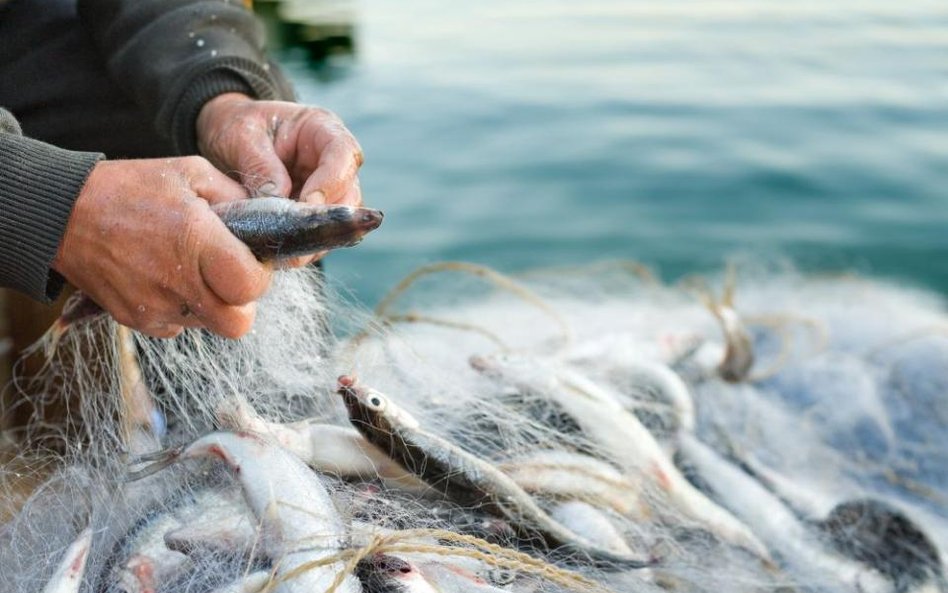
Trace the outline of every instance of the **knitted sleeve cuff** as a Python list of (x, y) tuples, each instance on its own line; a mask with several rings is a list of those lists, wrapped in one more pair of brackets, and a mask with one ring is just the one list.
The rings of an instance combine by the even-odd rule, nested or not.
[(64, 150), (42, 142), (9, 133), (0, 133), (0, 284), (22, 292), (39, 301), (48, 302), (57, 297), (64, 283), (63, 277), (50, 268), (61, 242), (75, 201), (92, 169), (104, 155)]

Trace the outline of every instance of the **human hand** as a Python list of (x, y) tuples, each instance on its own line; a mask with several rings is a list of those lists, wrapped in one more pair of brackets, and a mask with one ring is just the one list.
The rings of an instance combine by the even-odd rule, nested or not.
[(215, 169), (209, 162), (200, 157), (164, 159), (102, 161), (95, 166), (76, 201), (52, 267), (109, 312), (119, 323), (155, 337), (172, 337), (187, 327), (202, 326), (225, 337), (236, 338), (250, 330), (255, 314), (255, 302), (269, 285), (271, 270), (256, 260), (248, 248), (229, 231), (209, 205), (247, 197), (244, 188)]
[[(238, 93), (227, 93), (213, 99), (204, 105), (196, 122), (199, 151), (223, 171), (240, 174), (252, 191), (288, 197), (315, 204), (323, 203), (362, 206), (362, 197), (357, 173), (363, 161), (361, 147), (339, 118), (328, 110), (280, 101), (258, 101)], [(290, 265), (300, 265), (314, 258), (301, 258)]]

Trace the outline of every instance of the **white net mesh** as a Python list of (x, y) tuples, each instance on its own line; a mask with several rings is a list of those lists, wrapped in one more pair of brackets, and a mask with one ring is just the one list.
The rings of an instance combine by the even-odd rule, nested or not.
[[(629, 263), (540, 271), (514, 279), (468, 264), (444, 264), (423, 270), (395, 290), (372, 315), (328, 296), (316, 271), (283, 271), (261, 306), (253, 333), (235, 342), (193, 330), (171, 341), (148, 340), (102, 318), (74, 325), (63, 335), (42, 375), (16, 385), (36, 420), (14, 435), (20, 452), (2, 466), (5, 507), (0, 514), (0, 590), (25, 593), (59, 585), (53, 575), (82, 530), (92, 527), (92, 545), (79, 590), (83, 592), (338, 591), (723, 591), (906, 591), (943, 589), (941, 551), (948, 538), (948, 410), (948, 320), (942, 300), (922, 292), (857, 278), (807, 278), (787, 268), (742, 267), (732, 296), (694, 281), (668, 287)], [(383, 414), (414, 418), (373, 445), (352, 422), (337, 389), (337, 375), (354, 376), (357, 386), (388, 401)], [(753, 360), (743, 380), (722, 380), (722, 360), (740, 355), (739, 331), (747, 331)], [(649, 568), (630, 569), (630, 558), (655, 561)], [(18, 493), (41, 483), (25, 504)]]

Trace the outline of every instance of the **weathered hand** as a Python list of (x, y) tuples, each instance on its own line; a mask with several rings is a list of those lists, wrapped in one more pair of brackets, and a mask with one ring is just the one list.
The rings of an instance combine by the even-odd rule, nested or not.
[(156, 337), (173, 337), (185, 326), (203, 326), (223, 336), (237, 338), (250, 330), (255, 314), (254, 303), (268, 287), (271, 271), (256, 260), (247, 247), (231, 234), (211, 208), (210, 204), (247, 197), (244, 188), (215, 169), (209, 162), (200, 157), (100, 162), (92, 171), (75, 204), (53, 267), (110, 313), (120, 323)]
[[(362, 151), (357, 141), (336, 115), (326, 110), (287, 102), (254, 100), (240, 93), (228, 93), (215, 98), (203, 106), (197, 121), (197, 138), (201, 153), (223, 171), (240, 176), (246, 186), (261, 193), (285, 196), (311, 203), (326, 203), (361, 206), (362, 198), (357, 174), (363, 160)], [(303, 258), (292, 263), (298, 266), (314, 258)]]
[(201, 153), (224, 172), (235, 172), (247, 179), (249, 188), (257, 189), (268, 183), (272, 184), (272, 194), (298, 198), (305, 202), (361, 205), (361, 196), (357, 175), (363, 156), (358, 142), (335, 114), (323, 109), (281, 101), (257, 101), (239, 93), (229, 93), (217, 97), (204, 105), (197, 122), (197, 136)]

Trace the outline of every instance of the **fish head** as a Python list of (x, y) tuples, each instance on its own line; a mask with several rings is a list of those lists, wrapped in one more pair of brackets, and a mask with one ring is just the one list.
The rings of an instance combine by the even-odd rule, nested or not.
[(341, 205), (320, 205), (316, 206), (309, 206), (310, 213), (307, 217), (315, 227), (319, 227), (324, 241), (328, 241), (331, 236), (333, 242), (341, 246), (346, 245), (354, 245), (360, 242), (365, 235), (379, 227), (383, 221), (384, 215), (380, 210), (370, 208)]
[(354, 377), (344, 375), (339, 378), (338, 392), (342, 397), (350, 417), (350, 421), (360, 430), (369, 429), (374, 433), (383, 433), (390, 435), (396, 430), (403, 428), (414, 429), (419, 427), (418, 421), (406, 411), (393, 402), (391, 398), (376, 390), (359, 384)]
[(356, 571), (366, 591), (377, 591), (381, 593), (433, 593), (436, 591), (422, 574), (416, 565), (403, 558), (383, 553), (376, 553), (359, 563)]

